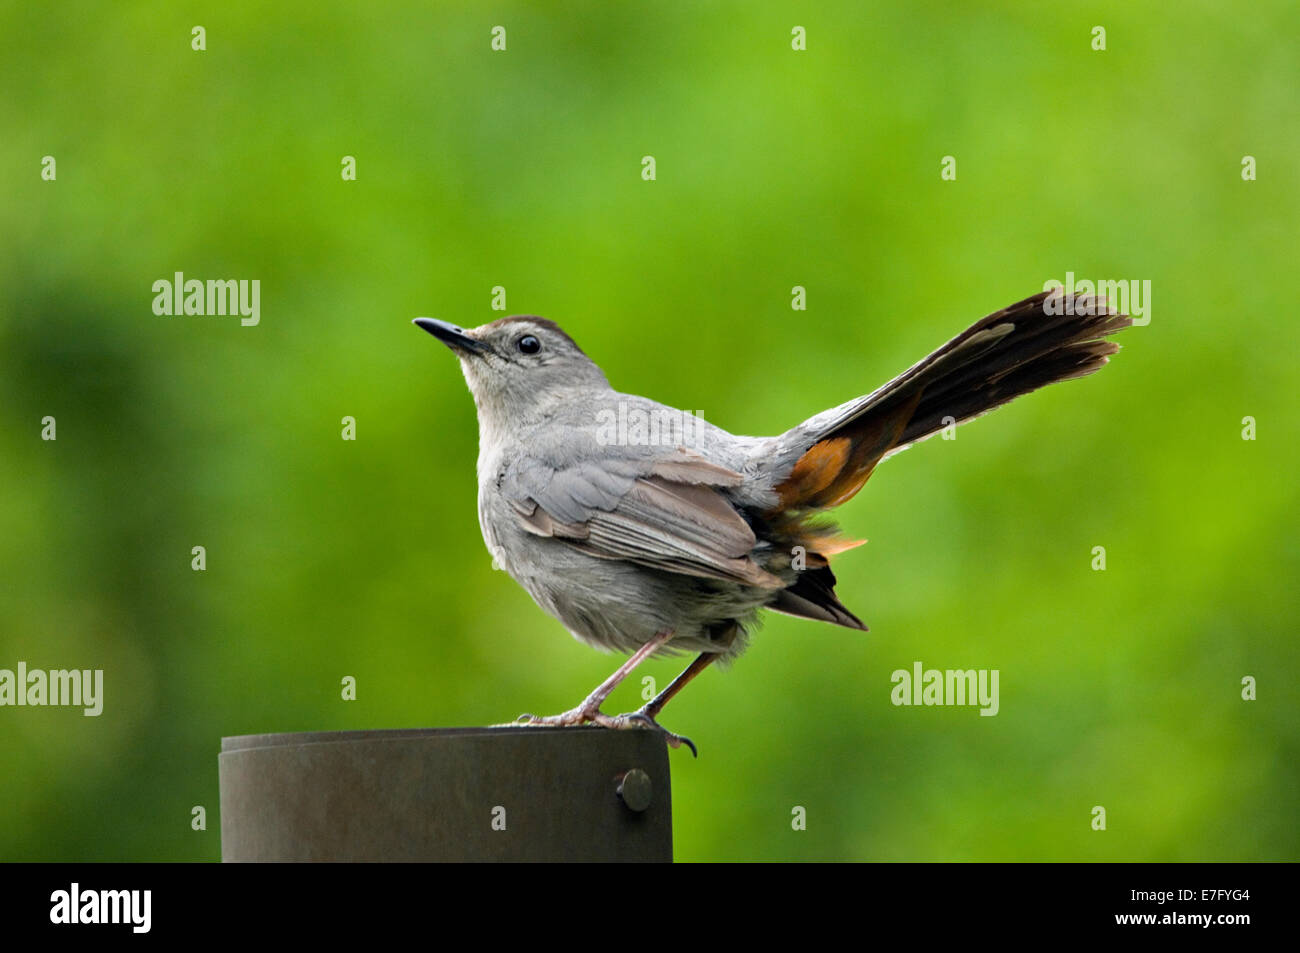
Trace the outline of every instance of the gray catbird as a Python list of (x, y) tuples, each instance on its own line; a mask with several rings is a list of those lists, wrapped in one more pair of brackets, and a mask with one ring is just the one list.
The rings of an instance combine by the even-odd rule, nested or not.
[[(680, 689), (713, 661), (739, 655), (762, 607), (855, 629), (867, 627), (836, 598), (829, 556), (853, 546), (815, 516), (852, 498), (882, 459), (950, 425), (969, 420), (1040, 386), (1096, 372), (1119, 346), (1101, 339), (1132, 323), (1097, 298), (1068, 296), (1059, 290), (1041, 293), (990, 315), (876, 391), (826, 411), (775, 437), (736, 436), (684, 412), (613, 389), (600, 369), (555, 322), (532, 316), (507, 317), (470, 330), (425, 317), (414, 322), (456, 352), (478, 410), (478, 511), (484, 541), (495, 560), (576, 638), (597, 648), (630, 653), (630, 658), (575, 709), (552, 717), (520, 716), (532, 724), (654, 728), (675, 747), (690, 741), (661, 729), (654, 717)], [(610, 693), (644, 658), (684, 650), (700, 654), (664, 691), (637, 712), (610, 717), (599, 709)]]

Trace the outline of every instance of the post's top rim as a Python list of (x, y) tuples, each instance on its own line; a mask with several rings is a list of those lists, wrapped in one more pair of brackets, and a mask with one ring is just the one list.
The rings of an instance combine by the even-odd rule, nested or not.
[(385, 729), (267, 733), (221, 737), (221, 749), (223, 753), (256, 749), (308, 745), (392, 741), (481, 738), (515, 736), (525, 734), (540, 737), (562, 735), (567, 736), (651, 735), (649, 732), (611, 732), (598, 726), (568, 727), (551, 727), (507, 724), (496, 726), (478, 726), (427, 728)]

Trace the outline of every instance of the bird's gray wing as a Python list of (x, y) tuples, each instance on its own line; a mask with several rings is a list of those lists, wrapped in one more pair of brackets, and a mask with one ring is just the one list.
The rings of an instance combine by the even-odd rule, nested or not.
[(498, 483), (523, 528), (536, 535), (552, 537), (595, 557), (624, 560), (667, 572), (731, 581), (775, 589), (784, 584), (757, 564), (750, 555), (757, 542), (752, 528), (719, 489), (741, 485), (743, 476), (683, 448), (657, 456), (637, 459), (590, 459), (559, 467), (535, 457), (525, 456), (506, 469)]

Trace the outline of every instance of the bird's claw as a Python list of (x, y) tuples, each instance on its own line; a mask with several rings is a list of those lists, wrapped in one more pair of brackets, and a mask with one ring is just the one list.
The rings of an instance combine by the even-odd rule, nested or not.
[(698, 751), (695, 745), (689, 738), (672, 733), (661, 725), (645, 710), (641, 710), (612, 717), (599, 712), (596, 713), (595, 723), (607, 728), (618, 730), (638, 728), (651, 730), (659, 733), (670, 747), (678, 748), (684, 745), (689, 748), (694, 757), (698, 757)]
[(678, 748), (684, 745), (689, 748), (693, 756), (698, 757), (698, 751), (695, 745), (689, 738), (672, 733), (662, 726), (644, 709), (615, 716), (606, 715), (597, 708), (579, 707), (558, 715), (541, 717), (528, 713), (522, 714), (510, 725), (561, 727), (579, 726), (589, 722), (604, 728), (615, 730), (646, 729), (659, 733), (670, 747)]

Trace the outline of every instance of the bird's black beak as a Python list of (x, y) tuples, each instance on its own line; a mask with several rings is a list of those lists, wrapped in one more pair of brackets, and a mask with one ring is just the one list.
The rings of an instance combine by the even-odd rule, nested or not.
[(451, 349), (476, 354), (481, 353), (487, 350), (487, 346), (481, 342), (471, 337), (461, 328), (444, 321), (424, 317), (420, 317), (413, 320), (414, 324), (436, 337)]

